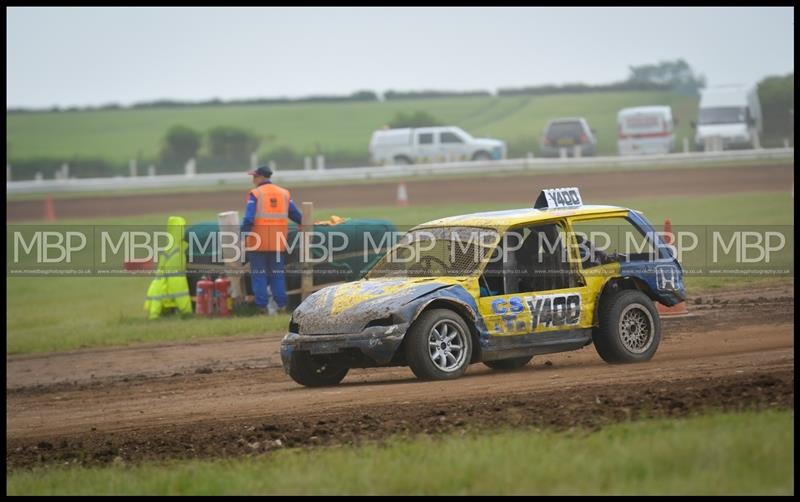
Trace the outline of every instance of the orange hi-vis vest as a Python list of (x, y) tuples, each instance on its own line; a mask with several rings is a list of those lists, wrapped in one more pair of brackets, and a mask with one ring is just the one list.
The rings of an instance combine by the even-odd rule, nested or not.
[(288, 213), (291, 196), (289, 191), (271, 183), (265, 183), (248, 192), (248, 201), (250, 193), (256, 197), (256, 211), (251, 232), (260, 236), (260, 242), (253, 235), (248, 235), (246, 239), (247, 251), (285, 251), (288, 238)]

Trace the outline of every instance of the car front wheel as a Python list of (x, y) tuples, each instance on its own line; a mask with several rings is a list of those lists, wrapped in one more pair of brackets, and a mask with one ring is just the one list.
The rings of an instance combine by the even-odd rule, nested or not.
[(601, 300), (599, 315), (599, 326), (593, 330), (593, 340), (597, 351), (603, 360), (610, 363), (631, 363), (648, 361), (654, 356), (660, 341), (660, 318), (650, 298), (639, 290), (623, 290)]
[(433, 309), (422, 313), (413, 324), (407, 335), (405, 350), (408, 363), (415, 375), (419, 378), (425, 380), (444, 380), (457, 378), (464, 374), (470, 362), (472, 351), (472, 338), (468, 327), (462, 318), (453, 311), (446, 309)]

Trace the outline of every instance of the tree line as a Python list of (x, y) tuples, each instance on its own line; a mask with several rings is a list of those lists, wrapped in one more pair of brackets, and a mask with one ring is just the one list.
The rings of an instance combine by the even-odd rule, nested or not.
[[(223, 100), (215, 98), (209, 100), (193, 101), (172, 100), (166, 99), (136, 103), (126, 106), (115, 103), (110, 103), (96, 106), (76, 107), (62, 107), (56, 106), (45, 109), (38, 109), (18, 107), (7, 108), (7, 113), (12, 114), (51, 112), (80, 112), (139, 109), (195, 107), (202, 106), (270, 105), (305, 103), (375, 102), (382, 100), (375, 91), (361, 90), (348, 95), (317, 95), (295, 98), (282, 97), (278, 98), (252, 98)], [(405, 92), (401, 91), (387, 90), (382, 97), (385, 101), (453, 97), (487, 97), (493, 95), (488, 91), (442, 91), (430, 90)]]
[(794, 78), (793, 73), (782, 76), (769, 76), (758, 83), (758, 93), (764, 124), (764, 134), (768, 140), (772, 139), (780, 141), (784, 138), (792, 138), (793, 143), (794, 133), (793, 129), (794, 123), (793, 111), (794, 105)]
[[(706, 84), (703, 75), (696, 75), (685, 60), (679, 59), (674, 61), (663, 61), (656, 64), (649, 64), (629, 67), (630, 72), (626, 81), (595, 85), (579, 83), (560, 85), (545, 85), (498, 89), (496, 95), (502, 96), (595, 92), (662, 90), (674, 90), (687, 93), (695, 93)], [(296, 98), (254, 98), (223, 100), (218, 98), (202, 101), (190, 101), (165, 99), (135, 103), (128, 106), (112, 103), (96, 106), (76, 107), (60, 107), (56, 106), (46, 109), (38, 109), (18, 107), (8, 108), (7, 113), (12, 114), (42, 112), (64, 112), (164, 108), (207, 106), (262, 105), (302, 103), (371, 102), (380, 101), (381, 97), (376, 92), (369, 90), (360, 90), (347, 95), (314, 95)], [(488, 97), (493, 95), (489, 90), (436, 90), (406, 91), (386, 90), (382, 99), (386, 101), (456, 97)]]

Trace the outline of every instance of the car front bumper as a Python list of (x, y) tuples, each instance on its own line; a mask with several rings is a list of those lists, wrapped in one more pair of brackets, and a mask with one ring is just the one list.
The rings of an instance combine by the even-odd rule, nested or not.
[[(741, 137), (721, 137), (721, 142), (717, 144), (724, 150), (733, 149), (750, 149), (754, 146), (751, 138), (739, 136)], [(710, 137), (706, 138), (695, 138), (695, 146), (698, 151), (704, 151), (706, 147), (713, 148), (716, 141), (714, 137)]]
[(409, 326), (408, 322), (386, 326), (375, 326), (366, 328), (359, 333), (349, 334), (317, 335), (306, 335), (290, 332), (283, 338), (280, 349), (283, 368), (288, 373), (292, 355), (296, 352), (307, 352), (311, 355), (332, 355), (341, 354), (355, 349), (377, 365), (383, 365), (389, 363), (403, 339)]

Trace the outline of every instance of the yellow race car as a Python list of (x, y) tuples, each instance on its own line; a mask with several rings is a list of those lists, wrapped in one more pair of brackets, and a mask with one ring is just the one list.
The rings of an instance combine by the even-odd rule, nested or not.
[(282, 367), (297, 383), (312, 387), (338, 384), (352, 367), (409, 366), (417, 377), (428, 381), (459, 378), (470, 364), (481, 362), (493, 369), (510, 370), (524, 366), (536, 355), (579, 349), (593, 342), (600, 356), (609, 363), (643, 362), (652, 358), (660, 342), (660, 319), (653, 302), (671, 306), (685, 300), (682, 269), (673, 251), (640, 212), (628, 208), (583, 204), (578, 188), (543, 189), (532, 208), (470, 214), (439, 219), (412, 228), (360, 280), (321, 289), (307, 298), (293, 313), (289, 329), (281, 344)]

